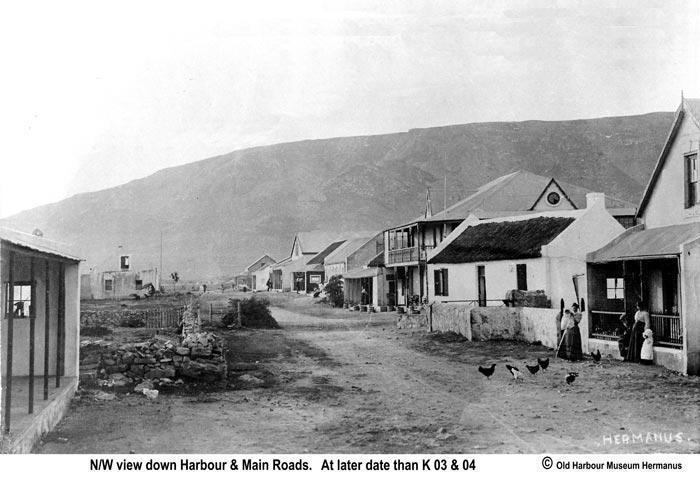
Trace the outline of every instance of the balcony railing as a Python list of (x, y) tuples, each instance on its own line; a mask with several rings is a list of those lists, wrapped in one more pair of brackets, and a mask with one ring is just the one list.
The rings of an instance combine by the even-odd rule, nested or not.
[(419, 260), (423, 261), (427, 259), (427, 253), (436, 246), (431, 245), (427, 245), (421, 247), (417, 246), (388, 250), (388, 256), (387, 265), (400, 263), (415, 262)]
[(418, 261), (419, 257), (419, 250), (417, 246), (413, 246), (415, 247), (410, 247), (391, 250), (388, 251), (387, 265), (401, 263), (414, 262)]
[[(682, 348), (682, 329), (680, 316), (676, 315), (655, 314), (650, 314), (651, 320), (651, 328), (654, 334), (654, 345), (659, 347)], [(590, 312), (591, 320), (590, 337), (598, 339), (616, 341), (621, 337), (618, 334), (618, 330), (621, 324), (620, 317), (624, 312), (601, 311), (594, 310)]]
[(651, 323), (651, 328), (654, 334), (654, 346), (663, 346), (677, 348), (682, 348), (682, 328), (680, 316), (674, 315), (667, 315), (650, 313)]

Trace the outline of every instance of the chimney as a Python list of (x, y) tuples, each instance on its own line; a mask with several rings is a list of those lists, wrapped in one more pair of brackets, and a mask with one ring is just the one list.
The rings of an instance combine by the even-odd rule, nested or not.
[(600, 207), (604, 209), (605, 207), (605, 194), (597, 192), (586, 193), (586, 205), (587, 209), (591, 209), (595, 207)]

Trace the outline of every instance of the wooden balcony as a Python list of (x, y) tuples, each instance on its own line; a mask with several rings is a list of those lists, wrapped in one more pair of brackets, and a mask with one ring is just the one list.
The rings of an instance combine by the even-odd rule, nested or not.
[(413, 247), (409, 247), (396, 249), (388, 251), (387, 264), (385, 265), (390, 266), (396, 264), (408, 263), (415, 262), (417, 263), (420, 255), (418, 245)]
[(405, 263), (417, 263), (419, 260), (424, 262), (427, 258), (427, 253), (435, 247), (431, 245), (429, 246), (424, 246), (420, 247), (418, 246), (408, 247), (390, 250), (388, 252), (388, 256), (386, 265), (388, 266)]

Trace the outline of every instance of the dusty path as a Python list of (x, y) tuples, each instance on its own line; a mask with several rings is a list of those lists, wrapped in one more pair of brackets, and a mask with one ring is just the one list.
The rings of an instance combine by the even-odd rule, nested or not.
[[(396, 330), (394, 313), (325, 318), (274, 308), (272, 313), (284, 329), (227, 332), (230, 370), (229, 389), (192, 396), (161, 396), (156, 403), (133, 395), (103, 405), (87, 399), (76, 404), (59, 428), (38, 451), (42, 452), (233, 453), (261, 452), (380, 453), (610, 452), (615, 453), (665, 452), (674, 453), (698, 452), (700, 415), (700, 381), (695, 377), (680, 377), (662, 369), (614, 362), (569, 364), (554, 359), (546, 372), (515, 382), (502, 365), (508, 362), (520, 366), (552, 353), (545, 348), (507, 342), (475, 343), (445, 341), (446, 335)], [(500, 364), (490, 381), (478, 373), (476, 364)], [(581, 373), (572, 387), (564, 384), (564, 374), (570, 370)]]

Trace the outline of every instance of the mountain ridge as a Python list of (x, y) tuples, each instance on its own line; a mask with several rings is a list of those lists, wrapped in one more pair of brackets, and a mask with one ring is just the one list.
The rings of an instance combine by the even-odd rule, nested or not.
[(134, 267), (158, 265), (160, 250), (160, 235), (163, 231), (164, 274), (177, 270), (184, 280), (233, 276), (258, 255), (269, 253), (278, 260), (285, 257), (294, 232), (309, 230), (380, 230), (415, 216), (423, 209), (426, 188), (433, 190), (434, 203), (442, 205), (444, 175), (448, 177), (448, 204), (463, 198), (469, 191), (501, 175), (520, 169), (548, 176), (634, 202), (639, 200), (670, 126), (673, 112), (658, 112), (639, 115), (558, 121), (488, 122), (415, 128), (402, 132), (303, 140), (246, 148), (168, 168), (108, 189), (75, 194), (64, 200), (30, 209), (1, 220), (7, 226), (30, 231), (37, 226), (49, 237), (75, 244), (76, 249), (84, 252), (86, 267), (111, 268), (121, 250), (134, 255)]

